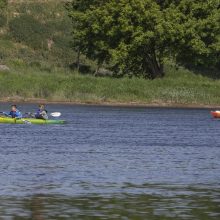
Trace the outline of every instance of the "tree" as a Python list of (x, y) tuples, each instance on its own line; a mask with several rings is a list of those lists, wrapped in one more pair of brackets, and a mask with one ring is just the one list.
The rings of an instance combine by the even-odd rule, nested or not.
[[(218, 50), (219, 40), (219, 15), (218, 0), (195, 0), (193, 4), (191, 0), (111, 0), (103, 1), (94, 0), (90, 1), (86, 0), (73, 0), (68, 6), (69, 15), (72, 19), (73, 23), (73, 33), (74, 45), (84, 54), (91, 59), (96, 60), (99, 66), (105, 63), (109, 64), (116, 73), (122, 75), (126, 74), (147, 77), (152, 79), (164, 76), (164, 63), (167, 58), (174, 58), (180, 63), (188, 62), (187, 58), (196, 62), (209, 55), (215, 57)], [(207, 46), (211, 47), (207, 53)], [(209, 24), (208, 28), (205, 26)]]
[(176, 55), (176, 59), (178, 63), (188, 66), (205, 66), (203, 67), (212, 66), (216, 66), (219, 61), (220, 55), (220, 1), (218, 0), (205, 1), (203, 0), (192, 1), (188, 0), (184, 0), (179, 4), (178, 9), (183, 16), (184, 22), (182, 25), (184, 32), (183, 41), (179, 43), (178, 54)]
[[(82, 52), (92, 59), (97, 59), (94, 55), (96, 50), (96, 54), (98, 51), (92, 43), (91, 40), (92, 40), (92, 36), (90, 36), (89, 29), (87, 28), (90, 24), (89, 23), (89, 17), (86, 17), (86, 11), (91, 7), (97, 7), (104, 3), (106, 1), (102, 0), (74, 0), (71, 2), (66, 3), (66, 8), (69, 12), (69, 16), (72, 18), (73, 30), (73, 41), (72, 39), (73, 44), (72, 45), (74, 50), (77, 51), (77, 62), (76, 60), (77, 65), (77, 69), (79, 72), (80, 64), (80, 56)], [(97, 63), (102, 63), (99, 58)]]

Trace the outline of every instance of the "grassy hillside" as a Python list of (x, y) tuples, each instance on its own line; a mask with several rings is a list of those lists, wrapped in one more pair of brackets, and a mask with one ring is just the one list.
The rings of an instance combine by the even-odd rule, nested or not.
[[(7, 13), (3, 15), (4, 19), (0, 23), (0, 63), (9, 66), (10, 72), (0, 72), (0, 100), (7, 101), (16, 100), (44, 99), (48, 101), (60, 101), (90, 103), (101, 103), (105, 102), (114, 103), (158, 104), (160, 105), (193, 104), (216, 105), (220, 104), (220, 80), (215, 80), (198, 74), (194, 74), (184, 68), (177, 70), (169, 65), (165, 66), (167, 75), (164, 79), (158, 79), (153, 81), (135, 78), (124, 78), (120, 79), (104, 77), (102, 78), (89, 75), (80, 75), (69, 68), (72, 63), (76, 60), (76, 54), (71, 48), (71, 23), (63, 6), (63, 1), (58, 0), (32, 1), (17, 1), (10, 1)], [(90, 61), (82, 57), (82, 62), (86, 63), (95, 68), (94, 64)], [(211, 71), (209, 75), (214, 75)]]
[[(9, 5), (4, 15), (1, 15), (0, 30), (0, 64), (5, 64), (9, 66), (19, 65), (20, 66), (36, 66), (43, 70), (47, 69), (53, 71), (53, 69), (59, 67), (68, 68), (76, 59), (76, 54), (71, 47), (71, 22), (66, 13), (64, 6), (65, 1), (55, 0), (22, 1), (17, 0), (15, 1), (10, 1)], [(87, 63), (90, 62), (83, 57), (82, 57), (82, 62)]]

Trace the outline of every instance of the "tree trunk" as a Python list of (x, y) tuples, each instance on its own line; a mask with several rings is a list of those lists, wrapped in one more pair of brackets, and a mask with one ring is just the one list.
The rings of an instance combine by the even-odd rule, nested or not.
[(101, 67), (100, 63), (99, 65), (98, 63), (96, 70), (94, 74), (94, 76), (98, 76), (99, 75), (99, 71)]
[(162, 61), (158, 61), (154, 52), (152, 55), (147, 55), (146, 62), (145, 67), (146, 65), (146, 72), (147, 76), (151, 79), (155, 79), (158, 78), (163, 77), (165, 76), (164, 69), (164, 65)]
[(78, 49), (77, 54), (77, 59), (76, 63), (77, 67), (77, 71), (79, 74), (80, 68), (80, 49)]

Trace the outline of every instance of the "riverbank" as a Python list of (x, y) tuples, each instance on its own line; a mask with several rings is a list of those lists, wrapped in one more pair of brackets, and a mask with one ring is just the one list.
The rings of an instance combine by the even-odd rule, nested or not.
[(5, 104), (9, 104), (13, 103), (20, 104), (41, 104), (43, 103), (49, 105), (58, 105), (56, 104), (63, 105), (76, 105), (81, 106), (79, 105), (86, 106), (98, 106), (109, 107), (107, 106), (114, 107), (122, 107), (141, 108), (186, 108), (191, 109), (195, 108), (206, 109), (220, 109), (220, 104), (218, 105), (214, 105), (194, 104), (184, 104), (164, 103), (141, 103), (135, 102), (127, 103), (107, 102), (77, 102), (69, 101), (71, 102), (61, 101), (51, 101), (44, 99), (34, 99), (32, 98), (28, 99), (19, 98), (21, 99), (11, 98), (8, 98), (4, 99), (0, 99), (0, 103)]
[(82, 75), (75, 73), (62, 70), (58, 70), (50, 72), (46, 72), (26, 67), (28, 68), (11, 68), (10, 72), (0, 72), (0, 102), (33, 103), (42, 103), (40, 102), (55, 104), (55, 103), (70, 104), (110, 105), (120, 106), (175, 107), (189, 107), (193, 108), (197, 107), (201, 108), (204, 107), (217, 108), (220, 104), (220, 80), (216, 80), (196, 74), (184, 69), (177, 69), (169, 67), (166, 77), (162, 79), (150, 80), (135, 78), (130, 79), (125, 77), (120, 79), (105, 77), (96, 77), (89, 75)]

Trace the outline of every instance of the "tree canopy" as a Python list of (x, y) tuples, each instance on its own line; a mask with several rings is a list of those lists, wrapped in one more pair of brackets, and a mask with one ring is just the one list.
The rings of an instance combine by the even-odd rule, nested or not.
[(216, 65), (219, 59), (220, 49), (220, 21), (219, 0), (115, 0), (74, 0), (66, 5), (73, 24), (73, 39), (74, 47), (78, 49), (89, 58), (97, 61), (98, 65), (108, 64), (116, 74), (122, 75), (126, 74), (147, 77), (152, 79), (164, 76), (164, 63), (166, 59), (173, 59), (178, 63), (185, 65)]
[(214, 0), (208, 1), (200, 0), (194, 1), (184, 0), (179, 6), (180, 13), (184, 16), (183, 31), (184, 29), (183, 42), (179, 46), (179, 52), (176, 57), (178, 62), (182, 64), (188, 65), (215, 66), (219, 62), (220, 54), (220, 10), (219, 8), (220, 4), (220, 0)]

